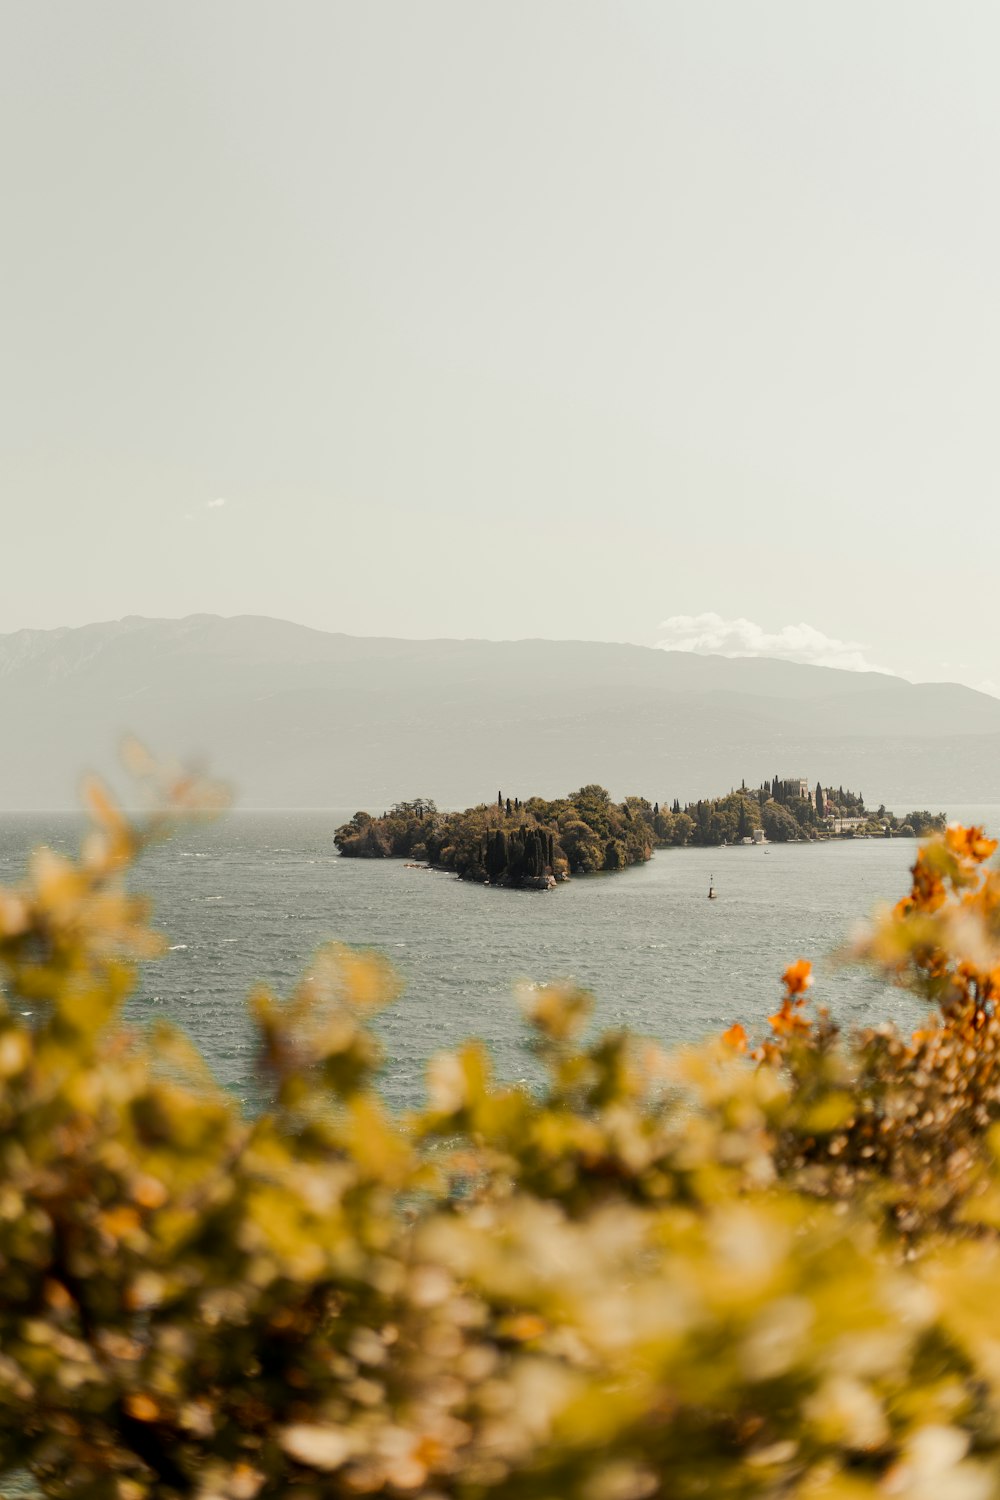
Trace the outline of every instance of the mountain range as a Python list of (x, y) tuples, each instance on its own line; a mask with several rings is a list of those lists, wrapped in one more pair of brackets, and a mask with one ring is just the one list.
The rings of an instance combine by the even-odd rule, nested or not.
[(408, 640), (331, 634), (268, 617), (195, 615), (176, 620), (129, 617), (112, 623), (0, 635), (0, 809), (72, 807), (81, 770), (115, 771), (117, 742), (135, 733), (155, 752), (199, 759), (232, 783), (239, 805), (380, 810), (398, 798), (433, 797), (443, 806), (462, 806), (503, 793), (552, 796), (598, 780), (619, 796), (635, 792), (660, 800), (718, 794), (744, 778), (750, 786), (775, 775), (846, 785), (890, 806), (1000, 800), (1000, 700), (955, 683), (914, 684), (896, 677), (760, 659), (729, 659), (622, 644), (569, 641)]

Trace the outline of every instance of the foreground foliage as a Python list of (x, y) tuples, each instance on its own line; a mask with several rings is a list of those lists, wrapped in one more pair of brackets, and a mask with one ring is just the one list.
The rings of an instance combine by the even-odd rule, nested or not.
[[(589, 998), (570, 988), (530, 988), (522, 998), (548, 1081), (537, 1095), (493, 1081), (485, 1049), (473, 1042), (431, 1064), (428, 1108), (404, 1125), (387, 1117), (373, 1084), (380, 1055), (369, 1021), (397, 992), (393, 974), (378, 956), (331, 946), (287, 1002), (262, 991), (251, 998), (273, 1107), (253, 1120), (211, 1082), (190, 1045), (163, 1027), (141, 1038), (119, 1023), (136, 962), (158, 951), (145, 904), (123, 885), (131, 861), (167, 827), (161, 815), (135, 829), (94, 789), (95, 829), (76, 864), (40, 850), (21, 888), (0, 892), (0, 956), (6, 1000), (0, 1032), (0, 1472), (27, 1467), (48, 1495), (96, 1497), (410, 1496), (534, 1500), (618, 1500), (695, 1496), (986, 1500), (1000, 1487), (1000, 1334), (997, 1164), (1000, 879), (985, 864), (995, 847), (976, 830), (953, 829), (920, 851), (909, 895), (872, 925), (857, 953), (933, 1007), (934, 1019), (908, 1039), (883, 1026), (844, 1041), (828, 1017), (806, 1006), (812, 971), (800, 960), (786, 971), (784, 997), (756, 1045), (738, 1023), (716, 1043), (672, 1055), (621, 1032), (581, 1041)], [(175, 812), (195, 811), (213, 798), (182, 778), (161, 789)]]

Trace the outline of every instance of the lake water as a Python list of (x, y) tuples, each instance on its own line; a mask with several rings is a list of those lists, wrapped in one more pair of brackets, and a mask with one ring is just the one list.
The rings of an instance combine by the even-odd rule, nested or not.
[[(389, 1055), (382, 1088), (394, 1107), (408, 1107), (421, 1099), (424, 1062), (433, 1051), (475, 1034), (491, 1044), (501, 1076), (513, 1080), (533, 1074), (513, 987), (517, 981), (572, 977), (595, 992), (599, 1027), (629, 1027), (671, 1043), (696, 1040), (737, 1020), (756, 1030), (776, 1005), (783, 968), (796, 957), (810, 957), (820, 970), (815, 993), (846, 1024), (890, 1017), (908, 1026), (922, 1013), (914, 1000), (857, 970), (822, 966), (872, 907), (902, 895), (916, 845), (903, 839), (658, 852), (647, 865), (612, 875), (578, 878), (547, 894), (488, 889), (390, 861), (342, 860), (332, 844), (342, 813), (234, 813), (215, 824), (185, 833), (148, 856), (139, 881), (155, 901), (155, 921), (168, 935), (170, 952), (144, 968), (129, 1013), (137, 1021), (161, 1016), (178, 1024), (196, 1041), (218, 1078), (252, 1106), (260, 1100), (244, 996), (260, 980), (287, 994), (319, 944), (330, 938), (379, 948), (389, 956), (407, 983), (402, 998), (378, 1022)], [(75, 848), (81, 824), (71, 816), (0, 816), (0, 884), (17, 881), (29, 849), (41, 841), (62, 849)], [(955, 808), (948, 815), (1000, 827), (1000, 807)], [(712, 877), (720, 899), (705, 899)]]

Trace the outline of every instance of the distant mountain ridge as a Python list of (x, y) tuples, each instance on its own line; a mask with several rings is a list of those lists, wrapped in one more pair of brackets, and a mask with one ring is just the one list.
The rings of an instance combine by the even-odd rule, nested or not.
[(715, 794), (722, 785), (786, 774), (859, 786), (873, 801), (1000, 801), (1000, 700), (954, 683), (914, 684), (880, 673), (855, 673), (761, 658), (731, 659), (613, 643), (566, 641), (407, 640), (329, 633), (267, 617), (195, 615), (172, 621), (130, 616), (118, 622), (0, 635), (0, 808), (35, 809), (73, 805), (79, 773), (86, 768), (113, 771), (117, 739), (134, 732), (158, 752), (201, 757), (233, 783), (241, 805), (263, 807), (374, 807), (421, 794), (450, 807), (525, 788), (549, 796), (589, 781), (601, 781), (618, 797), (634, 792), (661, 799)]

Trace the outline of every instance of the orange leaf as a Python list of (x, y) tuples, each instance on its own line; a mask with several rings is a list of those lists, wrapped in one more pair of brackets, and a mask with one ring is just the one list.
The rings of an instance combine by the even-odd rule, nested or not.
[(945, 842), (950, 851), (961, 858), (968, 858), (979, 864), (990, 858), (997, 849), (997, 841), (987, 838), (982, 827), (975, 825), (968, 827), (956, 824), (948, 827), (945, 833)]
[(130, 1394), (125, 1397), (124, 1406), (128, 1413), (139, 1421), (152, 1422), (159, 1417), (159, 1408), (155, 1400), (149, 1395), (140, 1392)]
[(728, 1028), (722, 1035), (721, 1040), (736, 1051), (742, 1053), (747, 1050), (748, 1041), (747, 1034), (743, 1026), (737, 1022)]
[(799, 959), (787, 968), (783, 976), (783, 981), (790, 995), (798, 995), (803, 993), (813, 984), (812, 965), (808, 960)]

